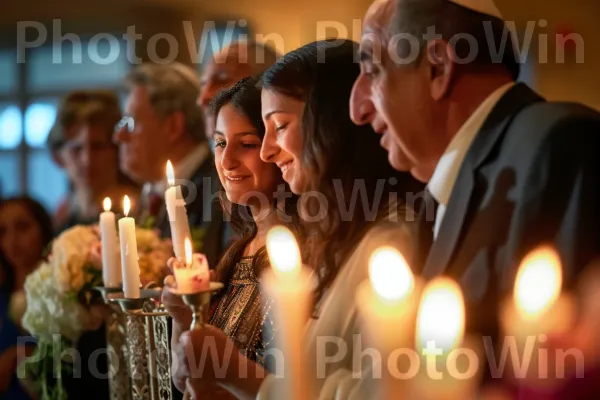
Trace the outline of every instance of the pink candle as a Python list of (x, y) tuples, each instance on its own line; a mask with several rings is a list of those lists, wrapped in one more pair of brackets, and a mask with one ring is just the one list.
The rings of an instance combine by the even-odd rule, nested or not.
[(177, 285), (177, 289), (182, 293), (192, 293), (209, 290), (210, 288), (210, 276), (208, 263), (206, 257), (202, 254), (192, 252), (192, 247), (190, 239), (186, 237), (185, 242), (185, 254), (186, 258), (185, 262), (178, 262), (174, 263), (174, 274)]

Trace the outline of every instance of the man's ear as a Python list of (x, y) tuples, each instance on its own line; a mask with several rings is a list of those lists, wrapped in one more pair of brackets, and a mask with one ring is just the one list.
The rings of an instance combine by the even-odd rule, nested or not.
[(428, 42), (426, 51), (428, 66), (430, 71), (431, 89), (431, 96), (436, 100), (440, 100), (448, 95), (455, 70), (455, 65), (456, 56), (453, 48), (448, 42), (442, 39), (436, 39)]
[(185, 126), (185, 117), (182, 111), (175, 111), (166, 118), (165, 122), (168, 126), (169, 137), (168, 138), (169, 143), (175, 142), (187, 134)]

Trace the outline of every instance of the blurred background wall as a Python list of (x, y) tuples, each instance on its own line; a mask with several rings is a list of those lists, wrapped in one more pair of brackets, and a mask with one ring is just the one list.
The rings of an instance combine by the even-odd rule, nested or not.
[[(40, 199), (52, 211), (68, 189), (66, 177), (53, 163), (45, 145), (46, 135), (54, 120), (57, 101), (71, 89), (102, 87), (114, 89), (125, 95), (120, 81), (132, 63), (150, 59), (175, 60), (192, 64), (200, 71), (202, 66), (198, 50), (206, 43), (205, 59), (216, 48), (239, 35), (262, 38), (284, 53), (315, 39), (334, 36), (360, 39), (360, 22), (371, 1), (361, 0), (72, 0), (53, 1), (33, 0), (5, 0), (0, 17), (0, 196), (27, 193)], [(495, 0), (507, 20), (514, 21), (522, 42), (530, 34), (531, 42), (521, 78), (550, 99), (580, 101), (600, 110), (600, 42), (597, 38), (599, 32), (600, 1), (596, 0)], [(129, 39), (134, 35), (138, 38), (135, 42)]]

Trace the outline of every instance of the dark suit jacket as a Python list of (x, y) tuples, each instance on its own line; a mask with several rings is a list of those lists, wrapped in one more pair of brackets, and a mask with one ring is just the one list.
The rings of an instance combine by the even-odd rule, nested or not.
[(517, 268), (525, 254), (544, 242), (555, 246), (563, 261), (565, 284), (570, 285), (582, 269), (587, 266), (600, 250), (600, 184), (600, 114), (579, 104), (546, 102), (525, 85), (518, 84), (504, 95), (488, 117), (469, 150), (460, 171), (435, 242), (428, 253), (422, 271), (425, 278), (446, 273), (461, 282), (468, 303), (467, 316), (471, 329), (494, 336), (497, 332), (497, 308), (500, 298), (512, 290)]
[[(182, 186), (182, 193), (186, 202), (187, 215), (192, 230), (200, 228), (206, 230), (201, 251), (205, 254), (211, 267), (215, 267), (226, 249), (229, 240), (226, 236), (228, 232), (227, 225), (218, 196), (218, 179), (213, 157), (209, 156), (198, 168), (189, 181), (180, 180), (175, 183)], [(163, 237), (170, 237), (170, 225), (165, 205), (163, 204), (157, 218), (156, 226), (161, 232)]]

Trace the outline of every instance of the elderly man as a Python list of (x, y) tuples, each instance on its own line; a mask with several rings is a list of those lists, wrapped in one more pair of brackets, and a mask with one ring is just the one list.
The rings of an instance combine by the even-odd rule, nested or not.
[(351, 101), (351, 116), (357, 124), (371, 124), (382, 136), (382, 144), (389, 152), (390, 163), (399, 170), (409, 170), (417, 178), (429, 184), (419, 222), (419, 247), (414, 267), (428, 278), (445, 273), (460, 281), (471, 307), (469, 322), (484, 333), (495, 333), (498, 299), (513, 287), (517, 267), (526, 254), (541, 244), (550, 244), (558, 251), (563, 265), (565, 282), (569, 287), (600, 251), (600, 187), (597, 182), (599, 176), (600, 114), (579, 104), (548, 102), (524, 84), (515, 82), (519, 69), (503, 19), (491, 0), (383, 0), (372, 5), (365, 19), (361, 44), (361, 73), (355, 84)]
[(215, 122), (210, 107), (210, 102), (219, 91), (230, 87), (243, 78), (250, 76), (258, 76), (277, 61), (278, 55), (273, 49), (264, 44), (253, 41), (234, 41), (216, 53), (203, 69), (201, 80), (201, 89), (198, 104), (202, 107), (206, 125), (205, 132), (208, 139), (212, 140)]
[(121, 155), (121, 169), (133, 179), (143, 185), (142, 196), (142, 217), (148, 225), (158, 228), (167, 237), (170, 233), (169, 221), (164, 202), (164, 194), (167, 187), (165, 167), (168, 160), (172, 161), (176, 179), (187, 182), (183, 187), (192, 235), (202, 239), (202, 252), (206, 255), (211, 266), (215, 266), (223, 252), (222, 231), (223, 225), (222, 214), (212, 211), (220, 206), (216, 202), (216, 186), (218, 177), (204, 132), (204, 122), (201, 110), (196, 103), (200, 90), (200, 84), (193, 70), (181, 64), (176, 63), (169, 65), (143, 64), (132, 70), (125, 79), (130, 89), (124, 118), (117, 127), (115, 138), (120, 145)]

